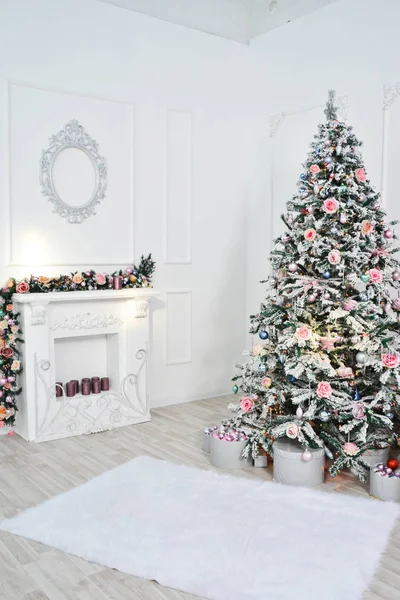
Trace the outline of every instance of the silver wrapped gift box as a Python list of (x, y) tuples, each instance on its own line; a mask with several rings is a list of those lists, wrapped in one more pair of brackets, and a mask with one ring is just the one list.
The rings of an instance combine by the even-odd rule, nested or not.
[(370, 477), (370, 495), (380, 500), (387, 501), (400, 502), (400, 478), (394, 476), (390, 477), (381, 474), (381, 471), (375, 471), (371, 468)]
[(212, 464), (218, 468), (230, 470), (236, 470), (246, 468), (252, 466), (252, 459), (250, 458), (246, 459), (240, 456), (247, 442), (246, 440), (234, 441), (221, 440), (215, 437), (211, 436), (210, 449), (210, 459)]
[(276, 482), (288, 485), (314, 487), (323, 483), (324, 477), (325, 453), (323, 449), (307, 449), (311, 455), (311, 459), (307, 461), (303, 460), (304, 449), (298, 441), (285, 438), (274, 442), (273, 447), (274, 469), (273, 475)]

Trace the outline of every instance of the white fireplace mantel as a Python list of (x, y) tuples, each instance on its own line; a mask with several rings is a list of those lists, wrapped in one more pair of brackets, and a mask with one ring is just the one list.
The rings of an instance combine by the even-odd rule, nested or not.
[[(150, 419), (147, 379), (147, 368), (151, 334), (150, 330), (149, 305), (152, 298), (160, 294), (152, 288), (131, 289), (14, 294), (13, 302), (21, 313), (21, 325), (24, 342), (21, 348), (24, 369), (21, 376), (23, 392), (17, 399), (19, 410), (16, 417), (16, 432), (29, 441), (45, 441), (73, 435), (92, 433), (125, 425), (143, 422)], [(60, 381), (65, 385), (68, 380), (96, 376), (110, 377), (110, 390), (99, 394), (68, 396), (56, 397), (56, 382)]]

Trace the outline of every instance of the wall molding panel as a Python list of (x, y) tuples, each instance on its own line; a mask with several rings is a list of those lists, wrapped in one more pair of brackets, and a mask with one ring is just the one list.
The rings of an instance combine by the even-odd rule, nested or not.
[(164, 264), (186, 265), (192, 263), (192, 148), (193, 144), (192, 135), (192, 114), (184, 111), (167, 109), (165, 113), (165, 199), (164, 222)]
[[(135, 205), (135, 162), (134, 158), (135, 126), (135, 107), (133, 103), (104, 97), (93, 96), (43, 85), (8, 79), (5, 83), (6, 110), (5, 123), (6, 127), (5, 146), (7, 176), (5, 184), (6, 232), (7, 267), (27, 268), (32, 266), (57, 267), (123, 266), (133, 263), (135, 258), (135, 225), (134, 221)], [(66, 224), (64, 230), (58, 221), (54, 221), (51, 204), (41, 194), (39, 182), (39, 163), (41, 152), (50, 136), (54, 134), (81, 111), (80, 120), (84, 124), (90, 120), (91, 109), (96, 116), (94, 120), (95, 124), (100, 123), (97, 138), (102, 153), (111, 166), (111, 188), (107, 189), (104, 204), (100, 205), (89, 227), (83, 228), (82, 224)], [(30, 261), (19, 253), (19, 249), (33, 232), (39, 231), (37, 237), (47, 238), (46, 224), (48, 220), (50, 232), (60, 231), (60, 242), (57, 255), (47, 247), (38, 257), (37, 261)], [(17, 126), (21, 118), (22, 102), (18, 95), (33, 99), (27, 104), (25, 126), (27, 142), (31, 134), (32, 140), (29, 150), (24, 149), (24, 132)], [(120, 231), (111, 224), (118, 210), (126, 216), (120, 224)], [(26, 189), (32, 191), (28, 195), (15, 174), (26, 170)], [(45, 109), (52, 99), (54, 104), (56, 126), (52, 124), (51, 116)], [(40, 214), (36, 223), (29, 211), (33, 202)], [(113, 140), (112, 126), (107, 133), (107, 121), (108, 115), (111, 123), (115, 123), (115, 135)], [(25, 201), (28, 212), (25, 223), (23, 222)], [(70, 252), (74, 246), (78, 246), (75, 259)], [(104, 238), (104, 242), (100, 243), (96, 236)], [(122, 250), (113, 250), (113, 246), (119, 246)], [(33, 236), (30, 245), (36, 245)], [(26, 257), (30, 258), (27, 250)]]
[(388, 208), (387, 196), (388, 174), (388, 153), (389, 137), (390, 109), (396, 102), (400, 94), (400, 81), (398, 81), (393, 84), (384, 84), (383, 89), (382, 124), (382, 148), (381, 171), (381, 203), (384, 208)]
[(176, 365), (192, 363), (192, 290), (175, 289), (166, 291), (166, 320), (165, 343), (165, 365)]

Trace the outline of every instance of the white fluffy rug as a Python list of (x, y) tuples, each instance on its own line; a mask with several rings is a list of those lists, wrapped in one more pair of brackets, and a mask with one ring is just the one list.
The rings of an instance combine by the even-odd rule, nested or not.
[(164, 585), (216, 600), (358, 600), (371, 580), (398, 512), (398, 506), (370, 499), (290, 487), (258, 480), (224, 475), (181, 466), (147, 457), (139, 457), (45, 503), (1, 524), (1, 529), (35, 540), (89, 560), (142, 578), (153, 579)]

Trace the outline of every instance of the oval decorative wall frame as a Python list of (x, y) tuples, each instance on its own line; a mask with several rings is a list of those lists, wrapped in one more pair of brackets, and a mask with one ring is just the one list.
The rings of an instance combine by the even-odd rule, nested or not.
[[(40, 181), (42, 192), (53, 204), (53, 212), (58, 214), (72, 224), (80, 224), (87, 218), (95, 214), (95, 208), (105, 196), (107, 184), (107, 170), (106, 159), (98, 154), (98, 143), (88, 135), (82, 125), (76, 120), (70, 120), (64, 128), (50, 138), (50, 144), (48, 148), (42, 151), (40, 166)], [(60, 196), (55, 184), (54, 175), (54, 165), (62, 152), (71, 149), (84, 152), (89, 159), (94, 170), (94, 188), (88, 199), (77, 205), (68, 202)]]

